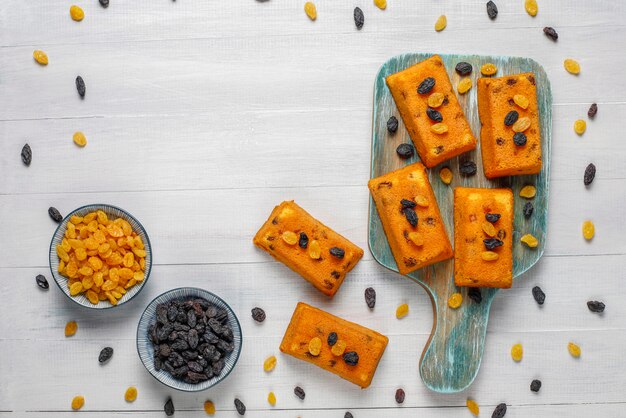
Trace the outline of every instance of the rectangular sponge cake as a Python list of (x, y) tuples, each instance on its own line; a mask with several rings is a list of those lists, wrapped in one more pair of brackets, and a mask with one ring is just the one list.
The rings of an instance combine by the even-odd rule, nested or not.
[[(481, 147), (484, 171), (485, 177), (492, 178), (515, 175), (534, 174), (541, 172), (542, 164), (541, 142), (535, 76), (531, 73), (525, 73), (497, 78), (479, 78), (477, 84), (479, 118), (482, 124), (481, 131)], [(516, 132), (523, 128), (516, 128), (515, 124), (507, 126), (504, 121), (508, 113), (515, 111), (518, 116), (518, 127), (523, 117), (530, 124), (521, 132), (526, 138), (526, 143), (522, 145), (516, 145), (513, 138)]]
[[(370, 180), (368, 185), (383, 225), (384, 231), (400, 273), (404, 275), (423, 267), (452, 257), (453, 253), (425, 167), (420, 163), (414, 163), (403, 168)], [(413, 225), (410, 220), (415, 215)]]
[[(458, 187), (454, 191), (454, 272), (456, 286), (504, 288), (510, 288), (512, 283), (512, 246), (513, 212), (513, 194), (511, 189), (496, 189), (462, 188)], [(485, 247), (484, 239), (495, 239), (501, 241), (502, 245), (490, 250)], [(483, 260), (483, 254), (486, 250), (497, 254), (497, 260)], [(487, 221), (486, 214), (491, 214), (491, 222)], [(499, 215), (499, 219), (493, 223), (494, 215)]]
[[(363, 388), (369, 387), (388, 342), (388, 338), (377, 332), (357, 324), (344, 320), (312, 306), (301, 302), (297, 305), (280, 346), (280, 351), (294, 357), (316, 365), (321, 368), (331, 372)], [(321, 340), (321, 348), (316, 356), (309, 351), (309, 343), (316, 337)], [(337, 342), (332, 346), (328, 344), (328, 337), (331, 332), (337, 333)], [(345, 361), (344, 355), (351, 352), (357, 354), (350, 354), (350, 364)], [(345, 349), (337, 351), (341, 346)]]
[[(268, 219), (259, 230), (253, 239), (253, 243), (267, 252), (273, 257), (294, 271), (298, 273), (324, 294), (332, 297), (340, 287), (346, 275), (357, 263), (363, 257), (363, 250), (313, 217), (293, 201), (286, 201), (275, 207)], [(306, 235), (306, 245), (302, 239), (302, 234)]]
[[(460, 106), (443, 63), (440, 56), (435, 55), (402, 71), (391, 75), (386, 78), (386, 82), (390, 90), (401, 116), (423, 164), (429, 168), (465, 152), (475, 149), (477, 141), (473, 134)], [(441, 123), (446, 125), (447, 132), (440, 134), (434, 132), (430, 127), (438, 122), (431, 120), (427, 113), (428, 106), (428, 97), (435, 93), (441, 93), (444, 97), (443, 103), (435, 109), (443, 116)], [(418, 87), (426, 78), (432, 78), (435, 82), (431, 90), (423, 94), (418, 93)]]

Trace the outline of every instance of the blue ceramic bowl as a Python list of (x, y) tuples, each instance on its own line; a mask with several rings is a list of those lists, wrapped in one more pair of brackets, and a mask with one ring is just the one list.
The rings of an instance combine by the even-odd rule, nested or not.
[[(162, 294), (149, 303), (140, 318), (137, 330), (137, 348), (140, 359), (150, 374), (160, 382), (174, 389), (187, 392), (195, 392), (205, 390), (216, 385), (227, 377), (233, 370), (239, 358), (242, 347), (242, 333), (240, 324), (235, 314), (229, 305), (216, 295), (208, 291), (199, 288), (185, 287), (171, 290)], [(176, 299), (192, 299), (194, 298), (203, 298), (218, 308), (226, 311), (228, 315), (227, 323), (232, 328), (234, 349), (227, 357), (223, 370), (220, 374), (206, 381), (195, 384), (188, 383), (174, 378), (166, 370), (156, 370), (154, 363), (154, 346), (149, 337), (149, 327), (156, 323), (156, 311), (157, 305)]]
[[(49, 253), (49, 262), (52, 275), (56, 283), (64, 294), (72, 301), (82, 306), (93, 309), (102, 309), (113, 308), (121, 305), (133, 299), (143, 288), (149, 279), (152, 265), (152, 252), (149, 238), (144, 228), (138, 220), (129, 213), (117, 207), (105, 204), (92, 204), (78, 208), (67, 215), (61, 222), (55, 231), (50, 244)], [(83, 216), (89, 213), (97, 210), (101, 210), (105, 212), (109, 218), (121, 218), (129, 222), (133, 229), (142, 240), (146, 251), (145, 266), (145, 277), (143, 281), (128, 289), (126, 294), (118, 301), (117, 305), (112, 305), (108, 300), (100, 301), (97, 305), (93, 305), (83, 293), (76, 296), (71, 296), (70, 293), (67, 278), (58, 273), (59, 259), (56, 252), (56, 248), (61, 242), (64, 237), (67, 225), (71, 216)]]

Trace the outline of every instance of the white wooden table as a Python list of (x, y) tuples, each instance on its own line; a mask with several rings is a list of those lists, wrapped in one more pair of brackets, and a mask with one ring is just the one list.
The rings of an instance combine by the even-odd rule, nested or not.
[[(522, 0), (497, 0), (500, 13), (494, 22), (487, 18), (484, 0), (390, 0), (386, 11), (377, 10), (371, 0), (338, 1), (317, 0), (318, 20), (311, 23), (303, 13), (303, 1), (113, 0), (106, 10), (95, 0), (76, 0), (87, 16), (80, 24), (69, 19), (70, 1), (3, 0), (0, 4), (0, 278), (0, 417), (69, 417), (71, 397), (81, 393), (87, 400), (81, 414), (93, 417), (161, 417), (166, 398), (172, 395), (179, 417), (202, 416), (202, 402), (212, 398), (220, 416), (236, 416), (232, 399), (241, 397), (251, 417), (341, 417), (348, 409), (357, 417), (470, 417), (464, 406), (467, 396), (478, 400), (486, 417), (500, 401), (509, 404), (508, 417), (623, 417), (626, 400), (624, 269), (626, 262), (626, 224), (623, 219), (626, 191), (624, 120), (626, 116), (625, 2), (615, 0), (598, 2), (539, 0), (539, 15), (533, 19), (525, 13)], [(366, 249), (373, 78), (378, 68), (390, 56), (409, 51), (505, 54), (531, 57), (544, 65), (551, 80), (554, 97), (554, 131), (548, 245), (540, 264), (495, 299), (483, 363), (477, 380), (466, 393), (445, 396), (429, 392), (418, 377), (418, 360), (433, 323), (429, 299), (420, 287), (380, 267), (368, 252), (331, 302), (289, 270), (252, 246), (251, 238), (276, 203), (291, 198), (349, 239)], [(95, 313), (71, 304), (51, 281), (46, 250), (55, 227), (45, 211), (53, 205), (65, 213), (86, 203), (117, 204), (134, 214), (146, 227), (153, 243), (155, 265), (150, 281), (139, 297), (120, 309)], [(135, 331), (140, 312), (154, 296), (177, 286), (200, 286), (219, 294), (233, 306), (241, 320), (245, 337), (242, 355), (234, 373), (215, 389), (195, 394), (178, 393), (156, 382), (142, 367), (135, 349)], [(364, 391), (317, 368), (279, 354), (278, 345), (296, 302), (302, 300), (387, 334), (391, 340), (370, 389)], [(598, 101), (599, 113), (581, 138), (572, 131), (574, 119), (584, 118), (591, 102)], [(597, 233), (592, 243), (583, 241), (580, 224), (587, 218), (595, 221)], [(596, 181), (586, 190), (582, 183), (583, 170), (590, 161), (598, 167)], [(376, 288), (379, 300), (373, 313), (364, 304), (363, 290), (370, 285)], [(567, 56), (580, 60), (582, 71), (578, 77), (565, 73), (562, 62)], [(99, 350), (108, 344), (116, 349), (112, 361), (102, 368), (97, 361)], [(18, 155), (25, 141), (33, 148), (33, 165), (25, 168)], [(586, 300), (603, 300), (608, 308), (602, 316), (588, 312)], [(365, 12), (365, 27), (357, 32), (351, 15), (357, 4)], [(519, 365), (510, 359), (510, 346), (522, 342), (526, 355)], [(252, 322), (250, 308), (263, 306), (269, 318), (261, 325)], [(530, 289), (539, 284), (548, 296), (542, 308), (533, 301)], [(51, 61), (45, 68), (32, 60), (33, 49), (45, 49)], [(263, 359), (276, 353), (279, 363), (271, 375), (262, 372)], [(87, 96), (81, 101), (73, 84), (79, 73), (86, 80)], [(72, 143), (72, 133), (83, 130), (90, 143), (82, 150)], [(33, 278), (42, 272), (52, 283), (49, 292), (39, 291)], [(71, 339), (62, 335), (66, 321), (77, 320), (80, 331)], [(396, 321), (394, 307), (403, 302), (410, 303), (410, 316)], [(571, 339), (583, 348), (580, 360), (570, 357), (565, 346)], [(448, 29), (437, 34), (432, 27), (440, 13), (448, 16)], [(138, 400), (130, 405), (122, 397), (129, 385), (138, 387)], [(556, 44), (541, 33), (545, 25), (556, 27), (560, 37)], [(406, 402), (398, 408), (393, 396), (397, 387), (406, 389)], [(538, 395), (528, 391), (534, 377), (544, 382)], [(295, 384), (306, 389), (305, 402), (292, 395)], [(278, 395), (275, 409), (265, 401), (270, 389)]]

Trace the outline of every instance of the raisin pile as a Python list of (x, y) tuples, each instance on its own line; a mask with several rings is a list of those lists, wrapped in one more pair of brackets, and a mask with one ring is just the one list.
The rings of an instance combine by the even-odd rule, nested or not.
[(156, 323), (149, 328), (149, 336), (154, 346), (154, 361), (156, 370), (165, 370), (175, 378), (193, 384), (199, 383), (220, 375), (225, 365), (225, 359), (234, 350), (233, 331), (228, 322), (228, 313), (205, 300), (200, 298), (193, 299), (179, 299), (158, 305), (156, 311)]

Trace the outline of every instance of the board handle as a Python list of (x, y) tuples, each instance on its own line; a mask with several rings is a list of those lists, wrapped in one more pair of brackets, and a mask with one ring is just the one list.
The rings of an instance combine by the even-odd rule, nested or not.
[(467, 296), (468, 288), (461, 288), (460, 292), (463, 296), (463, 303), (461, 308), (454, 310), (448, 306), (446, 294), (439, 295), (427, 289), (432, 301), (434, 314), (433, 328), (420, 360), (420, 375), (425, 385), (431, 390), (441, 393), (455, 393), (465, 390), (474, 380), (479, 370), (483, 353), (490, 308), (492, 301), (497, 289), (481, 289), (482, 302), (477, 303)]

